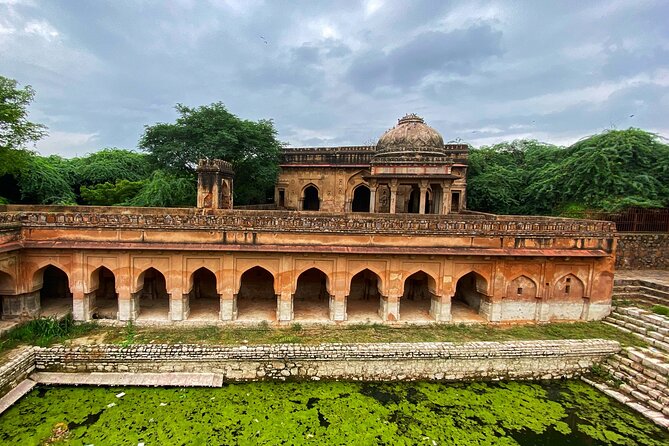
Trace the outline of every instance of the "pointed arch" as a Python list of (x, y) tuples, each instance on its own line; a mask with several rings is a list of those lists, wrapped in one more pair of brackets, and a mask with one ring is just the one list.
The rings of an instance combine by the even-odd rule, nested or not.
[(170, 302), (170, 297), (167, 291), (166, 277), (162, 272), (153, 267), (149, 267), (138, 276), (137, 281), (139, 291), (135, 295), (138, 300), (139, 313), (138, 316), (141, 319), (154, 320), (164, 320), (169, 318)]
[(88, 287), (89, 293), (94, 299), (91, 306), (93, 309), (92, 314), (95, 319), (118, 319), (118, 294), (116, 290), (116, 276), (112, 270), (103, 265), (92, 271), (89, 277), (89, 282)]
[(433, 276), (421, 269), (408, 276), (404, 281), (403, 292), (400, 302), (400, 318), (405, 321), (413, 321), (417, 322), (433, 320), (433, 301), (437, 298), (436, 291), (437, 285), (436, 280)]
[(221, 306), (217, 286), (217, 278), (215, 273), (209, 268), (203, 266), (193, 271), (189, 278), (189, 287), (187, 295), (188, 299), (188, 320), (218, 320), (220, 315)]
[(481, 314), (487, 311), (485, 303), (488, 299), (487, 292), (488, 286), (488, 282), (482, 275), (475, 271), (470, 271), (459, 278), (456, 283), (456, 288), (453, 301), (463, 303), (472, 309), (477, 313)]
[(535, 299), (538, 295), (538, 289), (537, 282), (531, 278), (523, 274), (521, 274), (508, 283), (505, 298), (517, 300), (522, 299)]
[(553, 299), (560, 300), (562, 299), (575, 300), (585, 297), (585, 286), (582, 280), (572, 273), (570, 273), (563, 276), (555, 282), (553, 290)]
[(351, 205), (351, 211), (360, 213), (369, 212), (370, 208), (371, 192), (369, 186), (366, 184), (362, 183), (354, 187), (352, 196)]
[(277, 296), (275, 284), (275, 275), (269, 270), (260, 266), (253, 266), (242, 273), (239, 282), (239, 287), (236, 297), (236, 311), (238, 320), (261, 321), (272, 321), (276, 320), (277, 303)]
[(7, 272), (0, 270), (0, 295), (12, 295), (16, 293), (16, 282), (15, 277), (11, 274)]
[(346, 295), (349, 295), (351, 291), (351, 284), (353, 277), (365, 270), (369, 271), (376, 276), (378, 281), (377, 286), (379, 291), (382, 295), (386, 295), (385, 280), (385, 275), (386, 271), (378, 268), (373, 265), (366, 265), (364, 266), (358, 266), (357, 268), (353, 268), (348, 276), (347, 286), (345, 292)]
[(320, 210), (320, 206), (321, 198), (320, 190), (314, 183), (309, 183), (302, 189), (301, 194), (301, 201), (302, 203), (301, 210), (310, 211), (316, 211)]
[(198, 279), (200, 280), (205, 279), (208, 283), (213, 281), (214, 287), (214, 291), (216, 291), (216, 287), (218, 283), (218, 278), (216, 275), (216, 273), (209, 268), (205, 266), (201, 266), (191, 273), (189, 277), (187, 291), (186, 289), (187, 294), (193, 293), (193, 288), (197, 285)]
[(33, 276), (33, 283), (41, 283), (40, 294), (40, 310), (42, 315), (49, 316), (58, 316), (72, 311), (73, 297), (70, 287), (70, 279), (67, 273), (59, 267), (49, 264), (36, 271)]
[(380, 289), (381, 277), (369, 268), (362, 268), (360, 271), (352, 276), (349, 282), (348, 293), (346, 297), (346, 302), (347, 320), (352, 321), (368, 322), (373, 321), (381, 321), (382, 319), (379, 315), (383, 296)]
[(329, 319), (330, 292), (329, 291), (329, 278), (327, 274), (317, 267), (310, 267), (297, 276), (295, 292), (293, 295), (293, 305), (294, 315), (296, 320), (318, 320)]

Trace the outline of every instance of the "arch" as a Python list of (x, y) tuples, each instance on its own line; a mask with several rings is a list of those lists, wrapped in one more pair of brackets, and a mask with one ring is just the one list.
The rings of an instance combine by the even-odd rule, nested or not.
[(309, 211), (316, 211), (320, 210), (320, 191), (314, 184), (310, 183), (302, 189), (302, 210)]
[(256, 268), (263, 270), (270, 274), (272, 276), (273, 284), (274, 289), (277, 290), (279, 286), (278, 281), (278, 272), (275, 267), (273, 267), (269, 264), (251, 263), (247, 268), (242, 271), (237, 280), (235, 286), (235, 294), (238, 294), (240, 291), (242, 283), (241, 284), (242, 278), (247, 272)]
[(379, 316), (381, 301), (383, 298), (380, 288), (381, 277), (369, 268), (364, 268), (352, 276), (349, 285), (349, 291), (346, 298), (347, 314), (347, 320), (352, 321), (380, 321), (383, 319)]
[(456, 285), (456, 290), (454, 296), (453, 303), (456, 304), (460, 303), (465, 305), (479, 314), (487, 314), (489, 310), (486, 304), (488, 300), (487, 291), (488, 284), (485, 278), (474, 270), (458, 278)]
[(94, 319), (118, 319), (118, 294), (116, 290), (116, 278), (114, 272), (105, 266), (99, 266), (90, 274), (89, 289), (89, 295), (95, 299), (91, 304), (91, 308), (95, 308), (92, 313)]
[(583, 281), (573, 274), (569, 273), (557, 280), (554, 286), (552, 297), (557, 300), (565, 299), (570, 300), (576, 300), (585, 297), (585, 287)]
[(295, 292), (293, 295), (293, 304), (294, 318), (297, 320), (318, 320), (329, 319), (329, 306), (330, 302), (329, 283), (329, 278), (327, 274), (318, 268), (312, 267), (302, 272), (297, 278)]
[(437, 298), (436, 291), (436, 281), (433, 276), (421, 269), (408, 276), (404, 282), (402, 298), (400, 300), (400, 316), (403, 321), (420, 321), (433, 320), (432, 311), (432, 302)]
[(34, 277), (40, 275), (42, 285), (39, 292), (40, 296), (40, 314), (46, 316), (60, 316), (68, 313), (72, 311), (73, 296), (70, 287), (70, 280), (66, 272), (56, 266), (49, 264), (34, 273)]
[(538, 295), (538, 289), (536, 281), (525, 275), (520, 275), (508, 283), (505, 298), (517, 300), (526, 299), (535, 299)]
[(508, 283), (505, 295), (501, 302), (501, 310), (500, 321), (535, 320), (537, 317), (537, 304), (538, 290), (537, 283), (531, 278), (525, 275), (520, 275)]
[(363, 266), (359, 266), (351, 270), (348, 280), (347, 287), (345, 291), (347, 296), (351, 291), (351, 282), (354, 276), (366, 270), (367, 270), (374, 274), (377, 278), (378, 282), (377, 286), (379, 291), (382, 295), (386, 295), (385, 283), (384, 279), (386, 271), (378, 268), (372, 265), (367, 265)]
[(168, 318), (169, 314), (170, 304), (169, 306), (170, 297), (167, 291), (166, 279), (162, 272), (152, 266), (140, 273), (137, 280), (141, 287), (135, 294), (136, 298), (139, 300), (138, 305), (139, 311), (138, 318), (148, 320), (164, 320)]
[(194, 271), (190, 276), (189, 280), (188, 305), (188, 319), (199, 320), (218, 320), (220, 311), (220, 298), (217, 288), (217, 277), (209, 268), (202, 266)]
[(56, 260), (50, 259), (40, 259), (33, 264), (34, 270), (31, 276), (32, 278), (31, 290), (37, 291), (42, 287), (43, 277), (44, 272), (47, 267), (51, 266), (56, 268), (64, 272), (68, 279), (68, 283), (70, 280), (70, 273), (69, 269), (62, 263)]
[(420, 197), (420, 189), (415, 186), (411, 186), (411, 190), (409, 194), (409, 198), (408, 199), (406, 213), (419, 213)]
[(159, 269), (153, 266), (152, 266), (145, 269), (139, 274), (138, 273), (137, 278), (135, 282), (135, 289), (137, 293), (141, 292), (142, 289), (144, 285), (144, 282), (145, 274), (151, 270), (151, 271), (159, 273), (164, 278), (166, 279), (166, 275)]
[(236, 298), (238, 320), (251, 320), (255, 321), (272, 320), (276, 320), (277, 302), (277, 297), (275, 285), (275, 277), (269, 270), (259, 266), (255, 266), (246, 270), (241, 276), (239, 281), (240, 285)]
[(16, 292), (16, 282), (15, 277), (11, 274), (7, 272), (0, 270), (0, 295), (14, 295)]
[(353, 198), (351, 204), (351, 212), (369, 212), (370, 208), (370, 204), (371, 194), (369, 187), (365, 184), (360, 184), (354, 188), (353, 193)]

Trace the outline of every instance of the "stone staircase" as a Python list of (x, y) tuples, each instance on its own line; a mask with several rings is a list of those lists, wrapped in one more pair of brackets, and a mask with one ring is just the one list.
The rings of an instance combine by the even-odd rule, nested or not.
[(669, 286), (664, 284), (642, 279), (615, 278), (612, 298), (614, 303), (631, 303), (642, 306), (662, 305), (669, 306)]
[(634, 408), (661, 426), (669, 428), (669, 318), (657, 315), (645, 309), (634, 307), (617, 307), (604, 322), (612, 325), (621, 330), (631, 333), (646, 342), (650, 347), (627, 347), (611, 357), (602, 365), (610, 375), (608, 382), (609, 387), (593, 384), (618, 400)]

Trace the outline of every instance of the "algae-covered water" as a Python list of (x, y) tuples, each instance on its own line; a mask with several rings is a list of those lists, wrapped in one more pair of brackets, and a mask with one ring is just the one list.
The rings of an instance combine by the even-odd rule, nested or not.
[(368, 383), (328, 382), (231, 384), (221, 388), (152, 388), (38, 387), (0, 417), (0, 443), (16, 445), (63, 444), (82, 445), (235, 445), (277, 444), (428, 445), (669, 445), (669, 434), (634, 412), (579, 381), (563, 381), (546, 384), (514, 382), (492, 383)]

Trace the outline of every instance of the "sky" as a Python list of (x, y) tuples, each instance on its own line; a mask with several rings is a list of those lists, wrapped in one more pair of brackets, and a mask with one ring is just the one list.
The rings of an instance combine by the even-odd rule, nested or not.
[(593, 1), (397, 1), (389, 0), (343, 1), (171, 0), (167, 1), (115, 0), (0, 0), (0, 74), (37, 90), (30, 108), (30, 120), (48, 125), (50, 135), (37, 143), (36, 150), (45, 155), (80, 156), (108, 147), (135, 149), (146, 125), (176, 120), (176, 103), (195, 107), (221, 101), (234, 115), (250, 120), (273, 119), (280, 140), (292, 146), (372, 145), (406, 113), (418, 113), (448, 141), (463, 141), (478, 146), (527, 137), (565, 146), (604, 129), (638, 127), (669, 137), (669, 0)]

